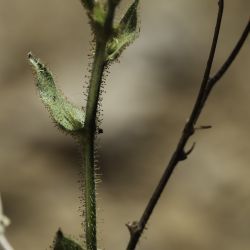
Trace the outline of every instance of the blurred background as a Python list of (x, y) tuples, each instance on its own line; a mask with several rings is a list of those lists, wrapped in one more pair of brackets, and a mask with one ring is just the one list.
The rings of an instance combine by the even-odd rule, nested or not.
[[(78, 210), (80, 206), (79, 175), (81, 167), (81, 155), (75, 142), (58, 131), (51, 121), (37, 94), (32, 74), (27, 61), (27, 53), (31, 51), (45, 62), (53, 72), (57, 83), (66, 95), (78, 105), (83, 105), (83, 84), (87, 81), (91, 34), (85, 12), (78, 0), (14, 0), (10, 1), (0, 0), (0, 186), (5, 212), (13, 222), (7, 230), (7, 237), (16, 250), (41, 250), (48, 249), (59, 226), (67, 234), (79, 239), (82, 219)], [(98, 206), (99, 248), (109, 250), (125, 249), (129, 236), (125, 223), (139, 218), (175, 147), (184, 124), (192, 108), (200, 83), (210, 47), (217, 11), (217, 0), (168, 0), (142, 1), (140, 7), (140, 36), (124, 53), (120, 59), (120, 63), (112, 65), (106, 83), (106, 93), (103, 102), (103, 134), (99, 136), (99, 157), (102, 179), (98, 189)], [(198, 132), (191, 140), (196, 142), (196, 148), (187, 161), (183, 162), (177, 167), (152, 216), (137, 249), (148, 250), (209, 250), (213, 249), (228, 250), (248, 250), (250, 243), (250, 145), (249, 141), (250, 115), (250, 74), (250, 49), (249, 39), (228, 72), (214, 90), (199, 121), (198, 125), (213, 125), (212, 129)], [(213, 72), (222, 64), (234, 46), (249, 18), (250, 2), (246, 0), (226, 0), (222, 27)], [(117, 13), (117, 21), (131, 1), (124, 0)]]

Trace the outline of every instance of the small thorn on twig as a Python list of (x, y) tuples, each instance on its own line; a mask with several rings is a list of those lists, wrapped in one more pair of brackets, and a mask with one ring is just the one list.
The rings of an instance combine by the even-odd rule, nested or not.
[(188, 151), (184, 151), (184, 149), (180, 155), (180, 159), (179, 157), (180, 161), (183, 161), (187, 159), (188, 155), (190, 155), (194, 149), (196, 144), (195, 142), (194, 142), (191, 147)]
[(195, 147), (196, 143), (194, 141), (190, 149), (187, 151), (186, 151), (185, 155), (186, 153), (186, 157), (190, 154), (191, 154)]
[(195, 127), (195, 130), (201, 130), (210, 129), (213, 127), (210, 125), (203, 125), (201, 126)]

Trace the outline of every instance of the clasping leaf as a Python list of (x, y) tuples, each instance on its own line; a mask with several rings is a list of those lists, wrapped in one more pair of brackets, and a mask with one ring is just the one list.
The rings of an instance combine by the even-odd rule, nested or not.
[(107, 45), (106, 52), (106, 57), (109, 62), (114, 60), (118, 58), (124, 49), (136, 39), (137, 35), (137, 24), (138, 22), (137, 11), (139, 0), (135, 0), (131, 5), (127, 11), (114, 31), (114, 34), (109, 41)]
[(58, 90), (54, 82), (51, 72), (36, 58), (29, 52), (28, 56), (35, 73), (37, 81), (37, 87), (42, 101), (50, 113), (51, 117), (55, 122), (58, 127), (69, 133), (76, 132), (83, 128), (84, 124), (84, 114), (83, 110), (77, 107), (73, 104), (67, 100), (60, 90)]
[(83, 249), (80, 245), (76, 243), (72, 240), (68, 238), (66, 238), (63, 234), (61, 230), (58, 230), (53, 248), (53, 250), (83, 250)]

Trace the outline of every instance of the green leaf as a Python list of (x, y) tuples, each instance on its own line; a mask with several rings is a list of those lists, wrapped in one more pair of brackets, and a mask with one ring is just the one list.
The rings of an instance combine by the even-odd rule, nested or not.
[(30, 53), (28, 54), (29, 60), (35, 73), (37, 82), (36, 85), (38, 89), (40, 97), (42, 101), (50, 113), (52, 118), (58, 126), (60, 128), (67, 132), (76, 132), (83, 128), (84, 124), (84, 114), (83, 110), (77, 107), (66, 99), (60, 90), (58, 90), (54, 82), (52, 75), (46, 67), (36, 58)]
[(53, 245), (53, 250), (83, 250), (83, 249), (80, 245), (76, 243), (72, 240), (68, 238), (65, 237), (60, 229), (59, 229), (56, 235), (54, 246)]
[(137, 25), (137, 10), (139, 2), (139, 0), (135, 0), (131, 5), (120, 22), (119, 27), (123, 32), (127, 32), (130, 33), (136, 31)]
[(110, 62), (118, 58), (126, 47), (130, 44), (136, 39), (137, 35), (137, 27), (138, 21), (137, 12), (139, 1), (140, 0), (135, 0), (131, 5), (127, 11), (114, 31), (114, 35), (112, 36), (107, 45), (106, 52), (106, 60)]

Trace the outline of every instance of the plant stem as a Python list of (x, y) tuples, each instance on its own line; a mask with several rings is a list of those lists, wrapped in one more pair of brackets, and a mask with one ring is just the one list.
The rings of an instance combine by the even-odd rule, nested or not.
[(95, 157), (94, 146), (97, 127), (96, 122), (97, 118), (98, 104), (103, 75), (107, 61), (106, 60), (106, 49), (107, 43), (111, 34), (114, 16), (115, 9), (116, 5), (111, 1), (109, 1), (106, 19), (103, 28), (103, 33), (99, 34), (96, 34), (96, 43), (94, 60), (91, 72), (91, 76), (88, 95), (86, 110), (86, 114), (84, 127), (83, 134), (83, 151), (84, 169), (85, 167), (84, 176), (85, 216), (85, 224), (86, 244), (87, 250), (97, 250), (96, 227), (96, 202), (95, 167), (94, 159)]
[(250, 20), (249, 20), (246, 25), (239, 39), (231, 53), (228, 57), (224, 63), (221, 67), (213, 77), (209, 79), (208, 86), (208, 87), (210, 91), (217, 82), (218, 82), (228, 69), (231, 65), (232, 63), (235, 59), (245, 42), (249, 34), (250, 30)]
[(96, 229), (96, 191), (95, 180), (94, 149), (95, 138), (96, 128), (96, 120), (98, 104), (99, 97), (103, 74), (105, 66), (105, 54), (106, 42), (97, 42), (96, 44), (95, 55), (92, 69), (92, 73), (90, 81), (89, 90), (86, 109), (86, 116), (84, 129), (83, 136), (83, 149), (84, 171), (84, 176), (85, 216), (85, 224), (86, 244), (87, 250), (97, 250)]

